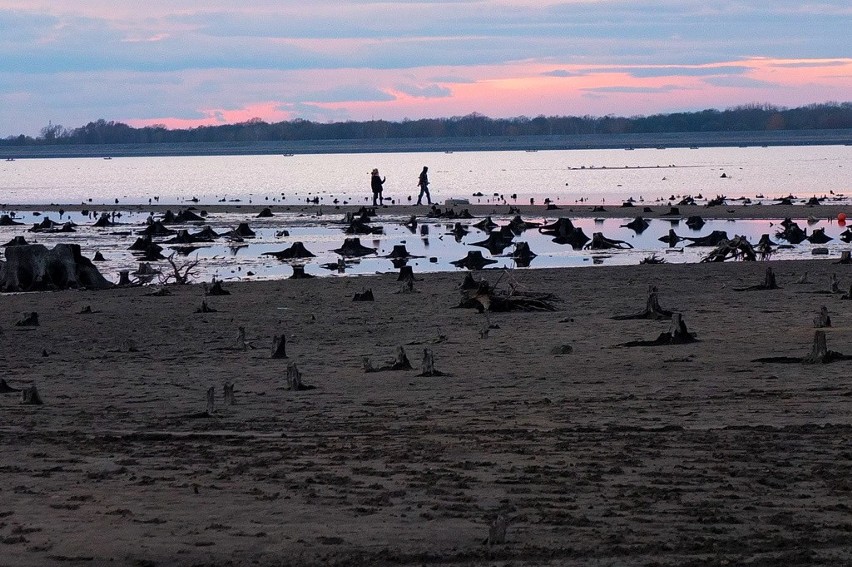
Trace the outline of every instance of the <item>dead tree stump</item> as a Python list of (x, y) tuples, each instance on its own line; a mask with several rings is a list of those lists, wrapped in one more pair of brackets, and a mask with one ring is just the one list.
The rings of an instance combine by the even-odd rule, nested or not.
[(383, 366), (379, 368), (374, 367), (370, 358), (368, 357), (363, 357), (363, 365), (365, 373), (388, 371), (398, 371), (411, 370), (412, 366), (402, 346), (398, 346), (396, 350), (396, 359), (388, 365)]
[(118, 286), (128, 286), (133, 285), (129, 277), (129, 270), (119, 270), (119, 279)]
[(209, 387), (206, 392), (206, 413), (211, 416), (215, 410), (215, 391), (214, 387)]
[(206, 300), (202, 300), (202, 302), (201, 307), (196, 310), (196, 313), (209, 313), (216, 312), (216, 310), (212, 308), (208, 305)]
[(852, 263), (852, 254), (851, 252), (847, 250), (848, 251), (843, 251), (842, 250), (840, 259), (836, 262), (834, 263), (837, 264), (848, 264)]
[(21, 392), (22, 394), (21, 400), (21, 404), (26, 405), (42, 405), (43, 403), (41, 398), (35, 385), (24, 388)]
[(659, 319), (667, 319), (671, 317), (673, 312), (662, 308), (659, 303), (657, 286), (650, 285), (648, 289), (648, 296), (645, 309), (643, 311), (633, 314), (612, 317), (615, 320), (650, 319), (658, 320)]
[(234, 405), (234, 387), (233, 383), (225, 382), (223, 386), (223, 390), (224, 404), (227, 405)]
[(362, 301), (374, 301), (374, 297), (372, 289), (368, 288), (354, 295), (353, 300), (357, 302)]
[(740, 288), (734, 288), (735, 291), (747, 291), (768, 290), (779, 289), (774, 272), (771, 267), (767, 267), (764, 282), (761, 284)]
[(205, 283), (205, 296), (215, 296), (230, 295), (230, 291), (226, 290), (222, 287), (222, 281), (213, 279), (210, 289), (207, 289)]
[(19, 389), (13, 388), (9, 386), (5, 379), (0, 378), (0, 393), (9, 393), (21, 391)]
[(808, 364), (814, 364), (827, 362), (830, 356), (830, 352), (827, 348), (826, 336), (824, 331), (815, 331), (812, 348), (811, 352), (803, 358), (802, 362)]
[(299, 371), (295, 362), (288, 364), (287, 371), (287, 379), (288, 389), (294, 391), (298, 391), (314, 389), (316, 387), (307, 385), (302, 382), (302, 377), (300, 371)]
[(833, 294), (842, 293), (839, 288), (839, 282), (837, 278), (836, 274), (832, 273), (830, 277), (830, 293)]
[(316, 277), (312, 275), (305, 272), (305, 265), (292, 265), (293, 273), (289, 279), (308, 279)]
[(429, 377), (444, 376), (445, 374), (435, 369), (434, 362), (434, 355), (432, 350), (428, 348), (424, 348), (422, 364), (422, 373), (417, 376), (423, 377)]
[(271, 358), (276, 359), (284, 359), (288, 358), (286, 352), (286, 337), (284, 333), (280, 335), (274, 335), (273, 338), (272, 353)]
[(688, 331), (685, 323), (680, 313), (673, 313), (671, 325), (669, 331), (660, 334), (655, 340), (647, 341), (633, 341), (619, 345), (624, 347), (645, 346), (661, 346), (685, 344), (696, 342), (695, 334)]
[(831, 320), (827, 310), (826, 306), (822, 306), (819, 314), (814, 317), (814, 328), (822, 328), (831, 327)]
[(413, 268), (410, 266), (401, 266), (397, 281), (403, 282), (414, 281), (414, 277)]

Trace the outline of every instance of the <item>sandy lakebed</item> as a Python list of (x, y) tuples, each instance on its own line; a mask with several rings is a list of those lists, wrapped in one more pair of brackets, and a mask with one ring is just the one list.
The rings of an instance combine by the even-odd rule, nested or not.
[[(395, 273), (356, 277), (226, 283), (230, 295), (204, 298), (201, 285), (168, 286), (169, 295), (151, 295), (155, 286), (3, 295), (0, 325), (2, 377), (14, 390), (36, 385), (44, 405), (22, 405), (20, 391), (0, 395), (0, 565), (513, 565), (852, 565), (852, 384), (847, 362), (820, 364), (756, 362), (761, 357), (806, 357), (814, 344), (814, 318), (825, 305), (833, 324), (824, 330), (829, 350), (852, 356), (852, 303), (830, 289), (833, 274), (844, 292), (852, 285), (852, 267), (831, 259), (472, 272), (499, 288), (553, 295), (554, 311), (483, 313), (459, 306), (463, 273), (423, 273), (405, 294)], [(629, 341), (652, 340), (670, 327), (669, 320), (614, 320), (645, 308), (649, 285), (658, 287), (660, 306), (680, 313), (698, 342), (661, 346), (622, 346)], [(365, 372), (364, 357), (376, 368), (392, 364), (398, 347), (403, 347), (414, 369)], [(287, 367), (295, 363), (310, 391), (288, 390)], [(763, 282), (768, 266), (774, 271), (779, 289), (736, 291)], [(418, 376), (426, 348), (442, 376)], [(288, 359), (271, 358), (273, 337), (284, 334)], [(16, 320), (37, 311), (40, 326), (16, 326)], [(353, 302), (354, 294), (371, 288), (376, 301)], [(234, 384), (234, 404), (224, 404), (223, 384)], [(214, 412), (207, 414), (206, 391), (215, 391)], [(818, 214), (831, 219), (838, 209), (827, 207)], [(204, 299), (213, 311), (197, 313)]]

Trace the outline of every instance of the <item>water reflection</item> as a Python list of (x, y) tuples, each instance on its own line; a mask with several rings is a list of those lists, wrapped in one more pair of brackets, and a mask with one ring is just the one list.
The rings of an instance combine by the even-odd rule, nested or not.
[[(199, 260), (200, 277), (207, 280), (278, 279), (291, 277), (295, 265), (307, 275), (322, 276), (353, 275), (392, 272), (409, 265), (415, 272), (457, 271), (480, 266), (528, 269), (598, 265), (635, 265), (648, 258), (674, 263), (700, 262), (711, 250), (702, 244), (716, 243), (721, 236), (743, 235), (756, 245), (764, 236), (779, 245), (772, 259), (811, 258), (814, 248), (826, 248), (833, 257), (850, 247), (840, 239), (846, 226), (823, 220), (809, 224), (805, 218), (797, 221), (811, 235), (823, 230), (828, 242), (811, 243), (807, 240), (793, 247), (777, 236), (784, 229), (780, 220), (708, 220), (698, 229), (672, 218), (642, 218), (642, 231), (635, 230), (636, 218), (579, 218), (559, 220), (539, 218), (519, 219), (530, 226), (518, 231), (516, 215), (492, 216), (489, 223), (482, 219), (459, 220), (451, 223), (438, 219), (419, 218), (413, 232), (410, 217), (381, 216), (371, 221), (383, 228), (382, 234), (371, 234), (367, 245), (350, 242), (359, 252), (353, 255), (346, 242), (358, 238), (346, 236), (343, 222), (318, 215), (277, 214), (271, 218), (249, 218), (240, 213), (207, 215), (205, 228), (222, 235), (245, 223), (255, 236), (231, 243), (222, 237), (200, 244), (165, 243), (174, 236), (154, 237), (152, 242), (162, 247), (161, 257), (174, 253), (178, 262)], [(101, 228), (92, 226), (92, 217), (75, 212), (64, 212), (64, 218), (76, 225), (73, 232), (27, 232), (35, 224), (43, 222), (45, 215), (30, 213), (16, 215), (20, 225), (0, 226), (0, 242), (9, 242), (19, 237), (51, 247), (58, 243), (78, 243), (88, 258), (98, 252), (104, 259), (96, 263), (107, 278), (117, 282), (120, 270), (134, 270), (140, 262), (129, 248), (145, 229), (147, 213), (123, 211), (118, 225)], [(591, 234), (605, 242), (623, 242), (625, 246), (594, 250), (586, 241), (575, 247), (566, 236), (571, 231)], [(311, 252), (312, 257), (288, 257), (285, 251), (296, 246)], [(170, 231), (198, 231), (199, 224), (169, 225)], [(168, 266), (164, 260), (149, 260), (156, 269)]]

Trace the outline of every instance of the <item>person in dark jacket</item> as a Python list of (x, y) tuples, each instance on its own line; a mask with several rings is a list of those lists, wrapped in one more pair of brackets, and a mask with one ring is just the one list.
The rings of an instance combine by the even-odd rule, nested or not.
[(382, 205), (383, 201), (382, 190), (383, 192), (383, 183), (387, 180), (380, 177), (378, 169), (374, 168), (371, 173), (371, 186), (373, 197), (373, 206)]
[(431, 205), (431, 199), (430, 194), (428, 188), (429, 183), (428, 176), (428, 167), (424, 166), (422, 171), (420, 174), (418, 184), (420, 191), (417, 201), (417, 205), (421, 205), (421, 201), (423, 196), (425, 195), (427, 199), (427, 204)]

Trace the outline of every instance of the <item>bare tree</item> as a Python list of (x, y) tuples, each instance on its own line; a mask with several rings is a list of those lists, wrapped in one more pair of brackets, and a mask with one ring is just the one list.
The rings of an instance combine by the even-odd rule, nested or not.
[(165, 272), (161, 274), (159, 279), (160, 283), (164, 285), (172, 282), (179, 285), (184, 285), (192, 282), (199, 274), (198, 266), (199, 260), (197, 254), (194, 260), (189, 260), (179, 264), (174, 261), (175, 253), (171, 253), (166, 259), (169, 263), (171, 267), (171, 272)]

